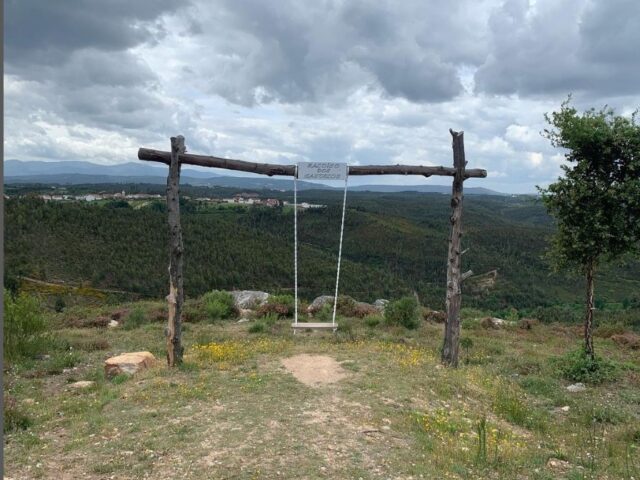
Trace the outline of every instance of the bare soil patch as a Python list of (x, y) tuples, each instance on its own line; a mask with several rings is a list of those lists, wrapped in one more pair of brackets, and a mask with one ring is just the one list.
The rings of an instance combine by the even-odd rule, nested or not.
[(327, 384), (335, 383), (348, 376), (348, 372), (333, 358), (329, 356), (317, 355), (300, 354), (282, 360), (283, 366), (300, 382), (308, 386), (315, 387)]

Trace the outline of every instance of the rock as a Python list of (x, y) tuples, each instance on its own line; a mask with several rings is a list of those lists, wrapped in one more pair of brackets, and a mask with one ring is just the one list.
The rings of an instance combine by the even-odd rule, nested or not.
[(143, 352), (138, 352), (126, 353), (107, 359), (104, 365), (106, 378), (110, 378), (122, 373), (133, 374), (140, 370), (145, 369), (153, 365), (156, 359), (150, 352), (145, 351)]
[(89, 388), (95, 385), (95, 381), (79, 381), (69, 384), (70, 389), (71, 388), (80, 390)]
[(570, 406), (566, 405), (568, 406), (564, 406), (559, 409), (563, 411), (564, 412), (568, 412), (570, 410)]
[(249, 319), (254, 317), (255, 316), (255, 312), (253, 310), (249, 309), (239, 309), (239, 313), (238, 311), (240, 317), (243, 318)]
[(551, 457), (547, 462), (547, 467), (554, 470), (559, 471), (567, 471), (571, 468), (571, 464), (569, 462), (556, 458)]
[(494, 317), (484, 317), (480, 322), (481, 326), (485, 328), (489, 328), (498, 329), (502, 328), (513, 323), (502, 319)]
[(242, 318), (240, 319), (239, 319), (236, 323), (240, 324), (249, 322), (252, 321), (248, 318)]
[(383, 312), (384, 312), (385, 309), (387, 304), (389, 303), (389, 300), (383, 299), (377, 299), (373, 304), (373, 305), (378, 311)]
[(260, 291), (234, 291), (230, 292), (234, 299), (235, 305), (239, 309), (254, 309), (261, 305), (267, 302), (269, 295), (268, 293)]
[(333, 296), (323, 295), (314, 299), (307, 309), (307, 312), (312, 314), (318, 312), (327, 304), (333, 304), (334, 298)]
[(110, 320), (110, 322), (108, 324), (108, 328), (115, 328), (119, 326), (119, 322), (116, 320)]
[(567, 391), (574, 393), (579, 392), (585, 391), (586, 390), (586, 386), (582, 383), (576, 383), (566, 387)]

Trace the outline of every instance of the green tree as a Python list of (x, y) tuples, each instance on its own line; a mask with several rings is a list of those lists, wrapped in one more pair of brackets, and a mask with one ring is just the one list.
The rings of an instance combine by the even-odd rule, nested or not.
[(592, 109), (580, 114), (570, 106), (570, 98), (561, 105), (561, 110), (544, 116), (552, 128), (544, 130), (544, 136), (556, 147), (564, 149), (568, 165), (563, 165), (564, 175), (546, 189), (540, 189), (545, 206), (557, 223), (557, 230), (549, 253), (557, 269), (571, 268), (586, 276), (586, 311), (584, 325), (585, 354), (594, 359), (593, 341), (594, 277), (599, 264), (610, 261), (623, 255), (639, 251), (640, 243), (640, 127), (636, 122), (636, 113), (629, 118), (616, 115), (612, 109), (607, 108), (597, 111)]

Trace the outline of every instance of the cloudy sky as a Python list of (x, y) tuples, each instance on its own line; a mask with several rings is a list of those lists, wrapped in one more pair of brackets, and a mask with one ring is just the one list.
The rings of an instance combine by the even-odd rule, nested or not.
[[(168, 137), (182, 132), (190, 152), (277, 163), (318, 160), (366, 164), (451, 165), (450, 129), (463, 130), (469, 167), (487, 168), (490, 176), (484, 180), (469, 180), (466, 184), (510, 192), (531, 192), (557, 178), (563, 158), (541, 135), (545, 113), (555, 110), (570, 92), (578, 109), (609, 105), (627, 116), (640, 106), (640, 0), (454, 0), (353, 1), (173, 0), (5, 0), (5, 158), (29, 160), (84, 160), (105, 164), (135, 161), (138, 146), (168, 149)], [(445, 179), (379, 177), (364, 179), (369, 183), (446, 183)]]

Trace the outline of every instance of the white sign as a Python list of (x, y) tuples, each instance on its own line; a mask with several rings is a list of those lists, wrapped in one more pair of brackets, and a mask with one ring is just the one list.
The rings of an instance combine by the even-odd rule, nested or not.
[(298, 179), (307, 180), (346, 180), (348, 173), (348, 166), (344, 163), (318, 162), (300, 162), (297, 166)]

